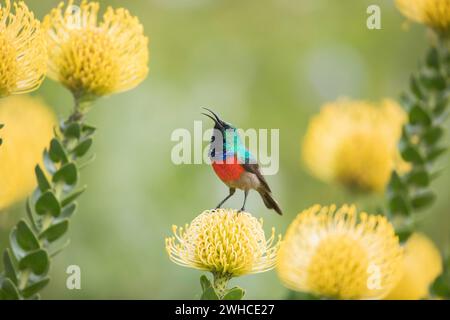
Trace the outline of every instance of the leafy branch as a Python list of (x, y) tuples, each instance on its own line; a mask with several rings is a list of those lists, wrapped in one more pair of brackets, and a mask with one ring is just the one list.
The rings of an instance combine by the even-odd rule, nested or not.
[(435, 162), (447, 151), (448, 147), (442, 144), (444, 132), (444, 122), (448, 115), (448, 110), (450, 87), (450, 55), (448, 46), (444, 39), (440, 39), (436, 45), (429, 49), (425, 63), (421, 65), (417, 73), (412, 75), (408, 92), (402, 96), (401, 102), (408, 116), (408, 120), (403, 128), (402, 135), (399, 145), (399, 150), (403, 160), (410, 164), (410, 170), (403, 174), (393, 171), (387, 190), (388, 208), (388, 213), (394, 222), (401, 220), (401, 224), (396, 228), (401, 240), (406, 240), (415, 228), (417, 213), (430, 206), (435, 200), (436, 196), (430, 187), (431, 183), (440, 173), (435, 167)]
[(39, 293), (50, 281), (48, 274), (50, 266), (50, 260), (68, 245), (69, 240), (63, 242), (63, 238), (69, 227), (69, 221), (77, 208), (76, 199), (84, 192), (85, 187), (77, 188), (79, 180), (79, 171), (89, 160), (83, 163), (79, 162), (88, 152), (92, 144), (92, 137), (95, 131), (94, 127), (84, 124), (84, 109), (77, 103), (74, 112), (66, 121), (61, 122), (52, 139), (49, 148), (44, 151), (43, 157), (44, 169), (39, 164), (35, 168), (37, 187), (27, 201), (26, 207), (27, 219), (20, 220), (10, 233), (9, 242), (9, 248), (4, 249), (3, 256), (4, 271), (0, 276), (0, 299), (39, 299)]

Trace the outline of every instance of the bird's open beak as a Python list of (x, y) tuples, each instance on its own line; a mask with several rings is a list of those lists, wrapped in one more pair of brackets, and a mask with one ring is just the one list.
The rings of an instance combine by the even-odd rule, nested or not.
[(218, 117), (218, 115), (211, 110), (207, 108), (204, 107), (202, 108), (210, 112), (213, 116), (210, 116), (212, 115), (205, 113), (201, 113), (204, 115), (208, 117), (214, 121), (216, 125), (220, 128), (222, 128), (224, 127), (222, 123), (224, 122)]

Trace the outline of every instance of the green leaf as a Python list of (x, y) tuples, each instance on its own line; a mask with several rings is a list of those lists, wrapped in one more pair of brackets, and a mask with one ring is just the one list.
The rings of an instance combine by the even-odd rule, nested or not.
[(411, 91), (414, 95), (416, 98), (420, 100), (423, 99), (424, 95), (417, 80), (414, 76), (412, 76), (410, 82), (410, 87)]
[(450, 256), (447, 252), (447, 254), (445, 258), (444, 256), (443, 271), (440, 275), (434, 282), (432, 285), (431, 290), (434, 295), (441, 298), (445, 298), (450, 299)]
[(408, 144), (404, 146), (401, 142), (400, 147), (400, 149), (401, 155), (404, 160), (408, 162), (411, 162), (415, 164), (423, 164), (423, 160), (417, 148), (413, 146)]
[(323, 298), (319, 296), (314, 295), (310, 293), (304, 292), (299, 292), (291, 290), (288, 290), (286, 296), (283, 298), (286, 300), (322, 300)]
[(17, 284), (17, 276), (12, 258), (11, 259), (10, 250), (6, 248), (3, 253), (3, 258), (4, 272), (5, 276), (11, 280), (16, 286)]
[(242, 288), (236, 287), (234, 287), (227, 292), (222, 299), (223, 300), (242, 300), (243, 296), (244, 296), (245, 292)]
[(438, 91), (441, 91), (446, 89), (446, 80), (439, 72), (435, 71), (434, 72), (430, 72), (422, 75), (422, 79), (426, 86), (430, 89), (434, 89)]
[(45, 239), (50, 242), (52, 242), (58, 239), (64, 235), (67, 231), (68, 229), (69, 223), (70, 222), (66, 219), (62, 221), (52, 225), (40, 234), (39, 237), (41, 239)]
[(86, 124), (82, 125), (82, 131), (84, 135), (85, 133), (85, 136), (90, 136), (94, 134), (96, 130), (96, 128), (92, 126), (88, 125), (84, 125)]
[(409, 112), (415, 104), (414, 99), (410, 97), (411, 96), (406, 93), (402, 93), (400, 97), (400, 103), (403, 107), (405, 110)]
[(442, 297), (449, 299), (450, 297), (450, 277), (448, 280), (445, 274), (441, 274), (435, 281), (432, 286), (432, 289), (431, 289), (435, 296)]
[(20, 297), (17, 289), (13, 282), (9, 279), (8, 278), (1, 280), (0, 287), (0, 296), (2, 296), (2, 299), (7, 300), (19, 300)]
[(427, 66), (428, 66), (434, 69), (439, 69), (439, 57), (437, 49), (435, 47), (431, 47), (433, 48), (430, 48), (427, 54), (426, 61)]
[(413, 208), (417, 210), (426, 208), (427, 207), (433, 203), (435, 199), (435, 196), (433, 192), (429, 191), (425, 191), (425, 192), (419, 194), (415, 196), (411, 199), (411, 204)]
[(446, 147), (436, 147), (432, 149), (428, 152), (428, 153), (426, 157), (427, 160), (431, 162), (434, 161), (447, 151), (449, 149)]
[(407, 187), (407, 185), (403, 182), (401, 178), (396, 171), (393, 171), (391, 175), (391, 178), (389, 182), (388, 189), (389, 190), (392, 192), (402, 192), (406, 191)]
[(63, 147), (61, 143), (58, 139), (54, 138), (51, 140), (49, 153), (50, 159), (54, 162), (59, 162), (66, 163), (68, 160), (67, 156)]
[(15, 231), (15, 238), (17, 241), (17, 243), (23, 250), (28, 251), (34, 250), (39, 248), (41, 246), (40, 245), (36, 237), (29, 226), (28, 225), (24, 220), (20, 220), (15, 229), (12, 230)]
[(433, 110), (434, 115), (437, 117), (441, 115), (447, 108), (448, 103), (448, 99), (446, 98), (442, 98), (437, 101), (435, 106)]
[(45, 174), (40, 167), (40, 165), (36, 165), (35, 169), (35, 173), (38, 185), (39, 188), (41, 192), (45, 192), (46, 190), (51, 189), (51, 186), (46, 177)]
[(404, 243), (407, 241), (414, 231), (410, 228), (403, 228), (401, 229), (396, 231), (396, 233), (399, 239), (400, 243)]
[(200, 283), (202, 288), (202, 292), (203, 292), (207, 289), (211, 287), (212, 287), (210, 280), (204, 275), (203, 274), (200, 278)]
[(45, 278), (39, 280), (30, 285), (21, 291), (24, 298), (29, 298), (34, 295), (36, 294), (44, 288), (49, 283), (50, 279), (49, 277), (45, 277)]
[(55, 170), (56, 172), (56, 167), (52, 160), (51, 159), (48, 151), (46, 150), (44, 150), (43, 155), (43, 161), (45, 169), (51, 174), (54, 174)]
[(79, 139), (81, 135), (81, 131), (80, 124), (76, 122), (71, 122), (64, 130), (64, 134), (66, 138), (71, 139)]
[(402, 132), (400, 142), (401, 145), (407, 145), (409, 144), (411, 140), (411, 136), (417, 134), (417, 130), (416, 127), (408, 124), (407, 124), (402, 127)]
[(30, 269), (33, 273), (37, 275), (41, 275), (46, 274), (49, 268), (50, 262), (47, 252), (43, 249), (39, 249), (30, 253), (24, 257), (20, 260), (18, 266), (20, 270)]
[(220, 300), (218, 296), (213, 287), (209, 287), (203, 292), (201, 296), (201, 300)]
[(26, 203), (26, 212), (29, 219), (31, 223), (31, 227), (32, 227), (34, 231), (36, 231), (38, 230), (37, 226), (33, 213), (30, 202), (30, 198), (27, 198)]
[(419, 105), (415, 105), (409, 113), (409, 122), (414, 125), (418, 125), (429, 126), (432, 122), (430, 115), (421, 107)]
[(54, 195), (52, 191), (49, 190), (42, 194), (38, 199), (35, 205), (35, 210), (37, 214), (41, 215), (50, 214), (55, 217), (59, 215), (61, 211), (61, 207), (59, 202), (55, 195)]
[(433, 145), (442, 137), (444, 130), (440, 127), (433, 127), (428, 130), (425, 133), (423, 137), (424, 141), (429, 145)]
[(78, 157), (81, 157), (85, 155), (88, 151), (92, 144), (93, 140), (91, 138), (87, 138), (89, 139), (84, 140), (73, 149), (73, 153)]
[(67, 205), (71, 203), (75, 200), (86, 190), (86, 186), (83, 187), (83, 188), (77, 191), (70, 195), (66, 198), (63, 200), (62, 200), (61, 204), (64, 208)]
[(63, 182), (68, 185), (72, 186), (76, 184), (78, 180), (78, 171), (76, 165), (73, 163), (68, 163), (60, 168), (54, 175), (53, 178), (53, 182), (57, 183), (58, 182)]
[(409, 215), (410, 214), (410, 210), (407, 202), (403, 196), (398, 194), (395, 194), (389, 201), (389, 207), (391, 212), (394, 213), (405, 215)]
[(77, 208), (77, 204), (75, 203), (71, 203), (71, 204), (63, 208), (61, 212), (60, 218), (64, 219), (68, 219), (69, 218), (73, 215)]
[[(13, 254), (16, 259), (21, 259), (26, 253), (26, 251), (18, 244), (17, 237), (17, 227), (16, 227), (12, 229), (12, 230), (9, 237), (10, 242), (10, 246)], [(1, 278), (1, 273), (0, 276)]]
[(415, 185), (421, 187), (425, 187), (429, 185), (430, 183), (430, 177), (428, 173), (425, 168), (421, 167), (412, 170), (407, 176), (407, 178), (408, 184)]
[(82, 163), (79, 163), (78, 166), (79, 170), (81, 170), (90, 164), (95, 160), (96, 156), (97, 155), (93, 154), (91, 156)]

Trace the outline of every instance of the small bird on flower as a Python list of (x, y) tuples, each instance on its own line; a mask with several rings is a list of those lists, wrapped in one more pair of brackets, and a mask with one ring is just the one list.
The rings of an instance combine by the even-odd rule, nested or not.
[(217, 114), (209, 109), (203, 108), (212, 114), (202, 113), (202, 114), (212, 119), (215, 123), (210, 146), (209, 156), (214, 170), (217, 175), (229, 188), (229, 194), (218, 204), (216, 208), (220, 208), (226, 201), (232, 197), (237, 189), (244, 190), (244, 202), (240, 211), (245, 211), (245, 207), (248, 194), (251, 189), (256, 190), (261, 196), (267, 209), (274, 209), (278, 214), (282, 214), (279, 204), (273, 198), (270, 187), (261, 173), (257, 162), (250, 152), (245, 146), (241, 139), (237, 130), (234, 126), (220, 119)]

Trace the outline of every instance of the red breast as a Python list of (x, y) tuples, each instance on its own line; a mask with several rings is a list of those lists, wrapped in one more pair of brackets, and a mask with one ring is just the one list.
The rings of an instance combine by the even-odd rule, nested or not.
[(234, 161), (227, 160), (222, 162), (212, 162), (212, 166), (215, 172), (220, 179), (224, 182), (234, 181), (239, 179), (245, 170), (240, 163), (238, 163), (237, 159), (235, 156)]

